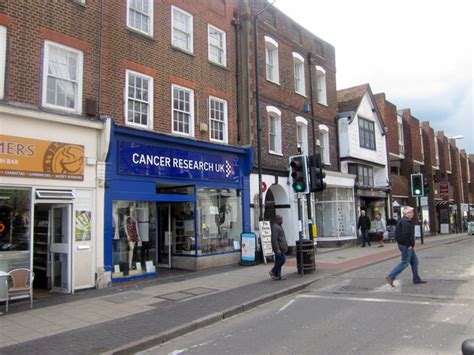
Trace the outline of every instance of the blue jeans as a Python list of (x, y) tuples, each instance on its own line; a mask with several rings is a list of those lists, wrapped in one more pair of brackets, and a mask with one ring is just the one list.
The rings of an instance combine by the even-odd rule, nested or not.
[(368, 230), (361, 230), (362, 240), (362, 245), (365, 246), (366, 242), (370, 247), (371, 245), (369, 237)]
[(398, 244), (398, 247), (401, 252), (401, 261), (392, 271), (388, 276), (393, 280), (410, 264), (412, 270), (413, 278), (413, 282), (419, 281), (421, 279), (418, 273), (418, 259), (414, 249), (405, 245)]
[(275, 264), (271, 271), (277, 278), (281, 277), (281, 271), (282, 267), (286, 261), (285, 254), (283, 253), (278, 253), (280, 254), (275, 254)]

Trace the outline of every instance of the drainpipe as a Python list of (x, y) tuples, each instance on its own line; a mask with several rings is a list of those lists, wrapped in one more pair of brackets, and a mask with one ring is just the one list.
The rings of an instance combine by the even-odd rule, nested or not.
[(235, 72), (236, 88), (237, 88), (236, 92), (237, 110), (236, 114), (237, 132), (237, 141), (240, 142), (241, 140), (241, 122), (240, 107), (241, 103), (240, 94), (240, 54), (239, 37), (238, 33), (241, 27), (241, 24), (238, 18), (234, 17), (232, 21), (232, 25), (234, 26), (235, 40), (235, 65), (236, 67)]
[(100, 0), (100, 19), (99, 42), (99, 62), (98, 85), (98, 89), (97, 108), (97, 112), (99, 117), (100, 117), (101, 111), (101, 106), (102, 84), (102, 70), (103, 44), (104, 10), (104, 0)]

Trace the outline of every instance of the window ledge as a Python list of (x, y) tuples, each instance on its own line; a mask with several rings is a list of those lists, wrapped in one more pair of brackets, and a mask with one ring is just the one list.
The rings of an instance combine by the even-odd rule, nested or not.
[(220, 69), (221, 69), (225, 70), (230, 71), (230, 69), (227, 65), (223, 65), (221, 64), (208, 59), (209, 64), (210, 64)]
[(138, 35), (143, 38), (154, 41), (155, 39), (153, 35), (152, 34), (148, 34), (137, 29), (132, 28), (127, 25), (127, 29), (130, 33)]
[(270, 80), (267, 78), (267, 80), (266, 78), (267, 82), (271, 83), (280, 87), (281, 87), (281, 84), (278, 82)]
[(191, 52), (176, 46), (172, 44), (171, 43), (171, 48), (176, 51), (181, 53), (186, 54), (190, 56), (195, 57), (195, 56), (194, 52)]
[(317, 102), (317, 104), (325, 107), (328, 107), (328, 104), (327, 103)]
[(277, 156), (283, 157), (283, 155), (284, 154), (280, 153), (273, 151), (269, 150), (269, 154)]
[(296, 93), (297, 95), (302, 97), (307, 98), (307, 95), (304, 93), (300, 93), (302, 92), (295, 91), (295, 95)]

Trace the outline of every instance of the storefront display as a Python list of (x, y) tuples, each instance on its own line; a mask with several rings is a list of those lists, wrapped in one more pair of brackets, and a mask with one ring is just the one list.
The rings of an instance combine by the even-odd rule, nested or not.
[(0, 191), (0, 270), (7, 272), (15, 268), (23, 267), (30, 268), (30, 260), (31, 240), (30, 235), (31, 207), (31, 191), (26, 189), (2, 189)]
[(349, 188), (328, 188), (319, 195), (316, 201), (316, 220), (318, 231), (318, 237), (344, 237), (353, 236), (355, 232), (355, 218), (353, 190)]

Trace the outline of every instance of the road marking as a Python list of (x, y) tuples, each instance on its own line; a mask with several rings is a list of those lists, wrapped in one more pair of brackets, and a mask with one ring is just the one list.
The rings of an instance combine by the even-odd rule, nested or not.
[(287, 304), (280, 308), (277, 312), (277, 314), (283, 311), (287, 308), (293, 303), (295, 302), (295, 299), (291, 300), (287, 303)]
[(318, 295), (300, 295), (296, 298), (314, 298), (325, 299), (338, 300), (355, 301), (366, 302), (385, 303), (389, 303), (410, 304), (417, 305), (440, 306), (467, 306), (467, 304), (461, 303), (447, 303), (424, 301), (420, 301), (398, 300), (387, 299), (371, 298), (367, 298), (345, 297), (341, 297)]

